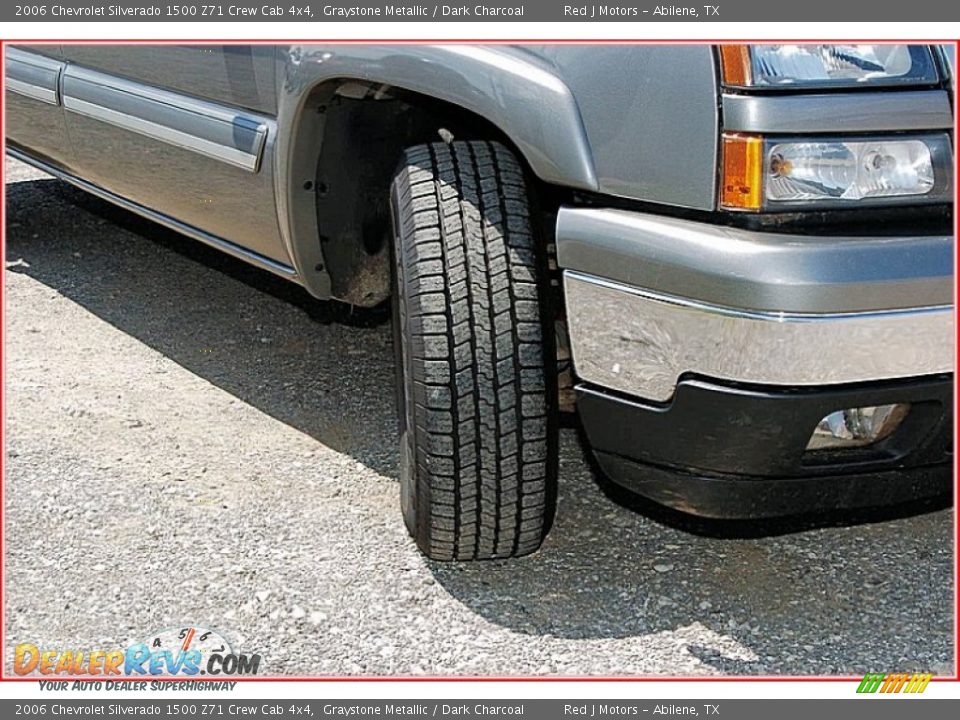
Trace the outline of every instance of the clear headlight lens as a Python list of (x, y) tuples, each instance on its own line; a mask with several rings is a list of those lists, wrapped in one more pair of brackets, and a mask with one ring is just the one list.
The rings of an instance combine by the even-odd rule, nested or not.
[(824, 139), (766, 139), (755, 136), (732, 134), (724, 136), (724, 158), (721, 203), (725, 208), (749, 210), (851, 206), (870, 203), (902, 204), (909, 203), (948, 202), (951, 185), (951, 155), (948, 137), (940, 134), (919, 137)]
[(938, 76), (930, 47), (925, 45), (887, 44), (806, 44), (772, 45), (724, 45), (720, 47), (724, 84), (731, 87), (754, 88), (774, 88), (788, 86), (819, 88), (836, 86), (847, 87), (863, 84), (871, 85), (896, 84), (929, 84), (937, 82)]
[(924, 142), (917, 140), (878, 142), (794, 142), (773, 144), (768, 150), (766, 160), (767, 181), (765, 185), (766, 200), (773, 202), (828, 199), (859, 200), (863, 198), (925, 195), (934, 188), (934, 171), (930, 150)]

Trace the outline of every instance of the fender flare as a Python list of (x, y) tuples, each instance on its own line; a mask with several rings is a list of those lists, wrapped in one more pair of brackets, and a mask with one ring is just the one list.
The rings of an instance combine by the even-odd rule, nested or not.
[(594, 192), (598, 187), (591, 151), (577, 102), (567, 85), (543, 62), (513, 47), (465, 45), (384, 45), (348, 44), (324, 46), (288, 46), (279, 59), (277, 131), (275, 159), (276, 195), (280, 230), (290, 257), (305, 288), (318, 298), (330, 297), (330, 284), (318, 239), (316, 210), (310, 190), (323, 136), (323, 114), (307, 106), (316, 88), (332, 80), (357, 80), (401, 88), (456, 105), (487, 119), (511, 139), (535, 175), (545, 182)]

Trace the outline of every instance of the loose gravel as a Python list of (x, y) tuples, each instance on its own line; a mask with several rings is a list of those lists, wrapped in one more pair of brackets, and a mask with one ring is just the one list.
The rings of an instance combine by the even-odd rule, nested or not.
[(7, 160), (6, 306), (5, 659), (9, 673), (15, 644), (66, 648), (118, 647), (162, 628), (190, 623), (220, 629), (239, 649), (263, 655), (261, 672), (272, 675), (579, 675), (850, 674), (893, 671), (953, 672), (953, 514), (942, 506), (911, 508), (912, 513), (823, 520), (817, 524), (710, 525), (678, 518), (610, 489), (590, 465), (574, 428), (563, 429), (560, 446), (561, 489), (556, 524), (542, 551), (524, 559), (473, 564), (433, 564), (418, 554), (399, 514), (391, 336), (386, 313), (357, 312), (309, 299), (301, 290), (79, 192), (15, 161)]

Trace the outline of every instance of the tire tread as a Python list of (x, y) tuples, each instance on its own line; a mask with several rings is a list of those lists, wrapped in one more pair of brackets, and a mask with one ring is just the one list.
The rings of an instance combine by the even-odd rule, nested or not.
[(393, 186), (399, 224), (402, 302), (407, 302), (409, 360), (408, 381), (413, 383), (418, 542), (426, 555), (439, 560), (501, 558), (529, 554), (540, 546), (552, 521), (555, 503), (556, 453), (549, 440), (552, 413), (556, 412), (555, 378), (546, 372), (548, 334), (545, 330), (543, 264), (535, 240), (523, 171), (513, 154), (504, 146), (487, 140), (420, 145), (407, 150)]

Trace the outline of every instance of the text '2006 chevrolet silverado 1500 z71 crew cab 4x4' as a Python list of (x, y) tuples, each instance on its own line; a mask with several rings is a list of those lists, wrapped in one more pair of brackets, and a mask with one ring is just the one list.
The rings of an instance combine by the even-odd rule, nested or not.
[[(538, 549), (553, 521), (558, 477), (556, 443), (561, 374), (598, 463), (611, 478), (663, 504), (712, 517), (758, 517), (890, 503), (945, 492), (951, 481), (953, 336), (953, 58), (948, 49), (929, 45), (353, 45), (45, 45), (8, 47), (6, 59), (7, 152), (102, 197), (301, 285), (317, 298), (365, 306), (392, 303), (397, 351), (401, 504), (406, 525), (424, 553), (439, 560), (520, 556)], [(570, 356), (574, 373), (559, 372)]]

